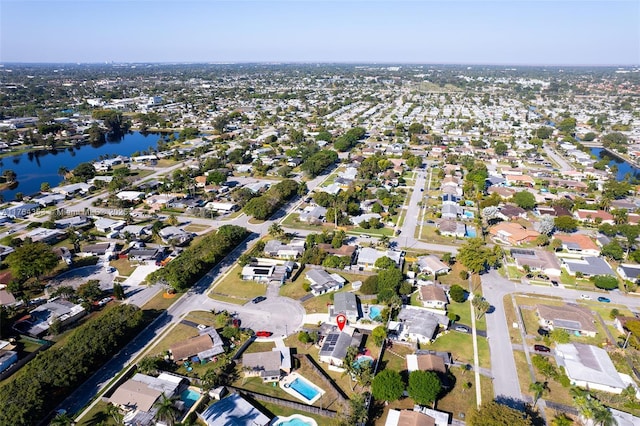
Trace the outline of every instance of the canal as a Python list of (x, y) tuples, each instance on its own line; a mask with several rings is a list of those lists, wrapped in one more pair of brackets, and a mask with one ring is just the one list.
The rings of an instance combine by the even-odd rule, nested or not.
[(628, 174), (637, 178), (640, 179), (640, 169), (632, 165), (623, 159), (612, 154), (608, 152), (603, 148), (598, 148), (594, 147), (590, 148), (590, 152), (594, 155), (599, 159), (605, 158), (606, 157), (610, 159), (608, 164), (610, 168), (615, 165), (618, 169), (616, 176), (617, 180), (620, 181), (626, 180)]

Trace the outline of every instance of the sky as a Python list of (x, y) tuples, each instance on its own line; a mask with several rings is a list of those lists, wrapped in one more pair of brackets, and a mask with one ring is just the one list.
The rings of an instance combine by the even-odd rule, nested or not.
[(381, 1), (305, 0), (280, 1), (104, 0), (60, 1), (0, 0), (0, 62), (316, 62), (498, 64), (529, 65), (640, 65), (640, 1), (563, 1), (541, 0), (466, 1), (448, 0)]

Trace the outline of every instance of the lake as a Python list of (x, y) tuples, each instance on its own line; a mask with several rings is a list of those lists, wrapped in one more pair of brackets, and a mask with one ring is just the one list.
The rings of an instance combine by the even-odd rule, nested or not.
[(602, 148), (590, 148), (590, 152), (598, 158), (600, 159), (606, 156), (612, 159), (608, 164), (610, 167), (614, 165), (618, 167), (618, 171), (616, 177), (618, 181), (624, 181), (627, 173), (640, 179), (640, 169), (632, 165), (626, 161), (607, 152)]
[(139, 132), (130, 132), (118, 140), (108, 141), (103, 144), (95, 145), (90, 144), (80, 145), (78, 147), (55, 151), (49, 151), (31, 152), (13, 156), (5, 157), (0, 160), (0, 174), (5, 170), (10, 169), (17, 173), (18, 187), (0, 192), (5, 200), (12, 200), (17, 192), (21, 192), (25, 195), (33, 195), (40, 191), (41, 183), (48, 182), (52, 188), (62, 183), (62, 177), (56, 172), (63, 166), (70, 170), (74, 169), (80, 163), (97, 160), (100, 156), (117, 155), (129, 156), (136, 152), (148, 150), (155, 147), (162, 136), (157, 133), (151, 133), (144, 135)]

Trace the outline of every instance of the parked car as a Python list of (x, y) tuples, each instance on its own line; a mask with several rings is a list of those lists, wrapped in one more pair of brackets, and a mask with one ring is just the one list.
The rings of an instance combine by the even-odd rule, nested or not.
[(547, 352), (547, 353), (551, 351), (549, 347), (543, 345), (537, 344), (535, 345), (534, 346), (534, 350), (540, 352)]
[(584, 294), (583, 293), (580, 297), (581, 299), (586, 300), (592, 300), (591, 296)]
[(559, 285), (558, 281), (554, 280), (551, 280), (551, 282), (552, 286), (556, 287), (560, 286)]
[(470, 329), (466, 326), (462, 325), (458, 325), (454, 327), (454, 330), (460, 332), (465, 333), (469, 333), (470, 331)]
[(610, 303), (611, 300), (609, 298), (603, 297), (599, 297), (596, 299), (600, 302), (606, 303)]
[(265, 296), (257, 296), (250, 301), (255, 304), (256, 304), (261, 302), (267, 299), (266, 298)]
[(272, 332), (266, 331), (258, 331), (254, 334), (258, 337), (270, 337), (272, 334)]

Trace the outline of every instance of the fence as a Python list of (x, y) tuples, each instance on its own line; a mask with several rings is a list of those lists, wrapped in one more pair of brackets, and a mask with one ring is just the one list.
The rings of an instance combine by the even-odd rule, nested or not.
[(347, 402), (349, 398), (327, 373), (321, 368), (309, 354), (304, 354), (304, 356), (298, 355), (297, 354), (296, 358), (303, 360), (318, 374), (325, 384), (331, 387), (336, 391), (341, 402)]
[(22, 336), (23, 339), (29, 340), (43, 344), (33, 352), (30, 353), (26, 356), (10, 366), (7, 370), (3, 371), (0, 375), (0, 381), (1, 381), (9, 377), (21, 368), (30, 361), (37, 356), (38, 353), (49, 348), (53, 344), (50, 342), (45, 340), (41, 340), (29, 338)]
[(226, 386), (242, 396), (248, 395), (257, 400), (301, 411), (326, 417), (333, 418), (337, 417), (337, 412), (335, 411), (325, 409), (300, 403), (279, 398), (248, 390), (234, 387), (232, 386)]

